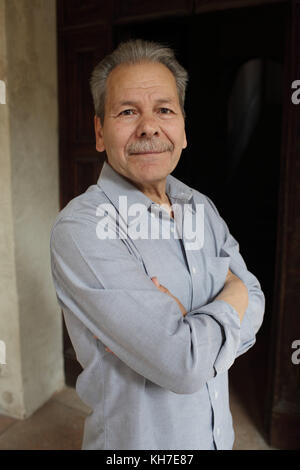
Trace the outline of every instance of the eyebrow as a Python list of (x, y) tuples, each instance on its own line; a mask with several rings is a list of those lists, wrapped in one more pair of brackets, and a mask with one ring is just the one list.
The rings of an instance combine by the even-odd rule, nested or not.
[[(121, 101), (114, 106), (114, 109), (116, 109), (122, 106), (136, 106), (138, 103), (138, 101), (130, 100), (124, 100), (126, 101)], [(167, 98), (160, 98), (156, 100), (155, 101), (156, 104), (171, 103), (175, 104), (174, 103), (174, 99), (170, 97), (165, 97)]]

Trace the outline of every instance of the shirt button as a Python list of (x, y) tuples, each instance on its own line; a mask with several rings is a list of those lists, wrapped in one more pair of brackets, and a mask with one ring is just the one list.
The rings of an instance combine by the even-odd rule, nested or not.
[(218, 391), (217, 392), (216, 390), (214, 395), (216, 400), (218, 397)]
[(152, 211), (151, 213), (151, 217), (155, 217), (155, 215)]
[(174, 228), (175, 227), (171, 226), (171, 232), (174, 232)]
[(195, 273), (196, 273), (196, 268), (194, 267), (192, 267), (192, 272)]

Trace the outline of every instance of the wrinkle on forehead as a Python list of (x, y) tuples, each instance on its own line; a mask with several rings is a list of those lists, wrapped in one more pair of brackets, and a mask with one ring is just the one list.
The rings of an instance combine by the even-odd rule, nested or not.
[[(159, 63), (151, 63), (147, 62), (146, 64), (132, 64), (128, 65), (122, 64), (115, 68), (108, 77), (107, 88), (108, 95), (113, 96), (114, 100), (118, 98), (122, 92), (132, 92), (140, 90), (143, 91), (149, 89), (150, 93), (152, 88), (154, 94), (156, 91), (173, 95), (177, 102), (178, 97), (176, 83), (175, 79), (171, 71), (165, 66)], [(157, 77), (142, 77), (147, 73), (152, 75), (157, 75)]]
[(160, 88), (164, 87), (160, 84), (155, 84), (151, 85), (151, 84), (146, 85), (148, 84), (142, 85), (144, 84), (138, 84), (140, 85), (132, 86), (125, 86), (124, 88), (129, 90), (133, 89), (133, 90), (141, 88), (143, 89), (152, 88)]
[[(166, 86), (176, 87), (176, 83), (174, 75), (172, 73), (165, 65), (157, 63), (146, 63), (148, 64), (119, 65), (109, 74), (107, 81), (108, 87), (118, 87), (120, 83), (124, 82), (126, 88), (133, 88), (138, 87), (142, 88)], [(129, 82), (128, 86), (125, 84)], [(126, 75), (126, 83), (125, 77)]]

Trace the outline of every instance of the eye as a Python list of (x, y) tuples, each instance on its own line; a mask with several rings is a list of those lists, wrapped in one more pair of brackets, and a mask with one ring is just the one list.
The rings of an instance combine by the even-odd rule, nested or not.
[(160, 111), (162, 111), (162, 114), (169, 114), (174, 112), (170, 109), (168, 108), (167, 108), (160, 108)]
[(123, 116), (127, 115), (125, 116), (129, 115), (127, 116), (131, 115), (130, 113), (135, 111), (132, 109), (127, 109), (125, 110), (121, 112), (120, 111), (120, 115), (125, 115)]

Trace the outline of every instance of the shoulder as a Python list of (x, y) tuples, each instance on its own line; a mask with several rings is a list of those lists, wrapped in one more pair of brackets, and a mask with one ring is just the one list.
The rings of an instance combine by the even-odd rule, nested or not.
[(101, 204), (107, 203), (108, 199), (103, 191), (98, 185), (94, 184), (89, 187), (85, 192), (74, 198), (58, 213), (52, 225), (50, 238), (52, 244), (54, 237), (58, 234), (64, 235), (87, 233), (90, 228), (94, 230), (99, 220), (97, 214), (97, 210)]
[(216, 221), (219, 219), (220, 215), (218, 210), (211, 198), (206, 195), (195, 189), (193, 189), (193, 197), (196, 204), (203, 204), (205, 209), (205, 214), (207, 218), (208, 219), (212, 221)]

